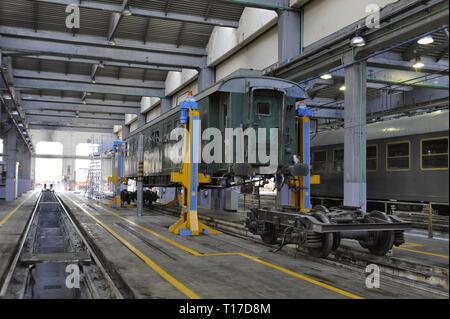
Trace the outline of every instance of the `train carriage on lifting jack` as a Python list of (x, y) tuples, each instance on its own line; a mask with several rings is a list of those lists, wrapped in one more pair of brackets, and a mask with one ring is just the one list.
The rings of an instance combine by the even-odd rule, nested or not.
[[(225, 128), (233, 129), (240, 128), (244, 131), (249, 128), (254, 128), (256, 132), (260, 128), (266, 128), (266, 150), (269, 151), (269, 129), (278, 128), (278, 143), (279, 147), (278, 164), (286, 166), (293, 164), (293, 157), (297, 152), (296, 144), (295, 108), (296, 100), (305, 97), (304, 91), (293, 82), (277, 79), (258, 76), (233, 76), (223, 80), (196, 96), (200, 108), (202, 131), (206, 128), (216, 128), (221, 131), (223, 148), (222, 163), (200, 164), (200, 172), (210, 175), (219, 179), (224, 176), (233, 175), (237, 163), (226, 163), (225, 156), (227, 152), (232, 152), (236, 160), (236, 142), (231, 145), (225, 140)], [(177, 141), (170, 141), (170, 132), (179, 126), (180, 108), (176, 107), (147, 124), (142, 128), (131, 133), (127, 140), (125, 171), (125, 176), (132, 178), (136, 177), (137, 171), (136, 165), (137, 161), (138, 134), (144, 134), (144, 184), (151, 186), (170, 186), (170, 173), (180, 169), (180, 164), (173, 163), (171, 155), (181, 153), (181, 148)], [(276, 172), (276, 168), (271, 168), (265, 163), (256, 162), (248, 169), (250, 174), (273, 176)], [(249, 152), (245, 146), (244, 162), (248, 163)], [(203, 141), (203, 145), (209, 142)]]

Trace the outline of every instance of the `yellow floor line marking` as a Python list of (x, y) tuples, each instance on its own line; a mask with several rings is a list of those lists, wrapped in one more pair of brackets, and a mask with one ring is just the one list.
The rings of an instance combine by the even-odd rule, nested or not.
[(86, 214), (89, 216), (114, 237), (124, 245), (138, 257), (143, 261), (153, 270), (157, 273), (164, 279), (186, 296), (191, 299), (200, 299), (199, 295), (198, 295), (172, 276), (161, 267), (139, 250), (108, 226), (95, 217), (80, 205), (69, 198), (70, 201), (77, 206)]
[(298, 273), (260, 259), (256, 257), (243, 253), (201, 253), (195, 250), (189, 248), (165, 237), (158, 233), (146, 227), (136, 223), (108, 209), (101, 206), (97, 205), (104, 210), (121, 219), (145, 231), (150, 234), (154, 235), (160, 239), (195, 256), (201, 257), (224, 256), (230, 256), (235, 255), (240, 256), (258, 263), (286, 274), (318, 286), (328, 290), (352, 299), (364, 299), (364, 298), (330, 285)]
[(6, 215), (0, 222), (0, 226), (3, 226), (17, 211), (19, 209), (25, 204), (25, 202), (29, 200), (34, 194), (31, 194), (25, 199), (17, 206)]
[(410, 242), (406, 242), (401, 246), (414, 247), (421, 247), (425, 246), (423, 244), (419, 244)]
[(268, 267), (289, 275), (310, 283), (316, 285), (344, 296), (353, 299), (364, 299), (364, 298), (346, 291), (330, 285), (314, 279), (308, 276), (300, 274), (269, 262), (263, 260), (259, 258), (243, 253), (214, 253), (208, 254), (209, 253), (201, 255), (205, 257), (220, 256), (230, 256), (234, 255), (243, 257)]
[(394, 249), (406, 251), (415, 253), (427, 255), (431, 256), (438, 257), (446, 259), (449, 259), (449, 256), (436, 253), (421, 251), (409, 248), (403, 247), (394, 247)]
[(113, 215), (125, 221), (152, 235), (153, 235), (158, 238), (169, 244), (187, 252), (195, 256), (199, 256), (203, 255), (203, 254), (193, 249), (189, 248), (170, 239), (165, 237), (158, 233), (146, 227), (136, 223), (129, 219), (109, 210), (106, 210), (109, 212)]

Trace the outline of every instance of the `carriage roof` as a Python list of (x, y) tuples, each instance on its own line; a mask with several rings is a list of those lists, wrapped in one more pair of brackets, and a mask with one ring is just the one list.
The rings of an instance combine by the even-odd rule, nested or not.
[[(371, 124), (367, 125), (367, 140), (374, 140), (426, 134), (438, 132), (444, 132), (449, 130), (449, 114), (448, 109), (444, 111), (438, 111), (411, 117), (404, 117)], [(335, 130), (325, 131), (312, 136), (311, 146), (314, 147), (331, 145), (344, 144), (344, 129)]]

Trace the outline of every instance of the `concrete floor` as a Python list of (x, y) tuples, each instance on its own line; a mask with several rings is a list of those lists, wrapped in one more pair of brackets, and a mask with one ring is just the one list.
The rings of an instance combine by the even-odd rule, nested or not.
[[(366, 289), (365, 282), (365, 273), (321, 263), (312, 258), (294, 258), (283, 253), (274, 253), (269, 248), (247, 240), (224, 234), (212, 236), (188, 237), (178, 237), (168, 232), (167, 228), (177, 220), (173, 217), (156, 214), (137, 218), (134, 209), (127, 209), (116, 212), (102, 205), (98, 205), (80, 196), (72, 194), (64, 194), (65, 200), (77, 218), (102, 247), (105, 254), (108, 250), (109, 260), (115, 264), (137, 297), (174, 298), (187, 297), (186, 291), (176, 287), (179, 283), (197, 296), (204, 298), (387, 298), (439, 298), (437, 295), (397, 283), (386, 277), (381, 277), (381, 289)], [(175, 284), (160, 274), (133, 253), (123, 244), (119, 244), (104, 227), (105, 225), (150, 259), (176, 280)]]
[(29, 192), (24, 194), (13, 202), (0, 201), (0, 279), (3, 275), (7, 270), (8, 266), (23, 233), (27, 222), (32, 212), (39, 194), (38, 192)]
[[(168, 232), (168, 227), (176, 221), (175, 217), (149, 213), (142, 217), (136, 217), (135, 209), (127, 209), (116, 211), (72, 193), (63, 193), (63, 200), (102, 253), (108, 264), (123, 280), (135, 298), (200, 298), (249, 299), (284, 298), (288, 299), (329, 298), (443, 298), (440, 295), (393, 281), (390, 277), (381, 276), (381, 289), (367, 289), (365, 283), (366, 277), (362, 270), (328, 264), (313, 258), (289, 256), (283, 252), (274, 253), (271, 248), (250, 241), (225, 234), (195, 237), (179, 237)], [(23, 206), (18, 209), (0, 229), (1, 257), (2, 263), (8, 259), (8, 252), (20, 236), (20, 228), (24, 226), (33, 206), (33, 196)], [(0, 219), (6, 210), (2, 205)], [(0, 268), (0, 276), (5, 269)], [(4, 245), (5, 239), (10, 245)]]

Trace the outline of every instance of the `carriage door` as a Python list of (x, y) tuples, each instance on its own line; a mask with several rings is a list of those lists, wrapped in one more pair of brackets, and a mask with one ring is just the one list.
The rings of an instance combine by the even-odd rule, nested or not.
[[(254, 119), (253, 121), (255, 129), (262, 128), (266, 128), (266, 153), (268, 153), (270, 149), (270, 139), (271, 141), (270, 130), (272, 128), (280, 128), (280, 114), (283, 102), (283, 93), (278, 91), (261, 89), (253, 90), (253, 103), (252, 111)], [(256, 133), (258, 134), (258, 130)], [(280, 137), (280, 131), (279, 134)]]

